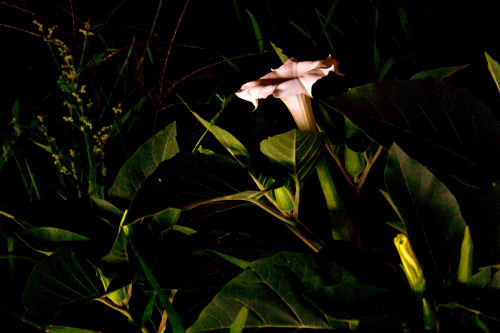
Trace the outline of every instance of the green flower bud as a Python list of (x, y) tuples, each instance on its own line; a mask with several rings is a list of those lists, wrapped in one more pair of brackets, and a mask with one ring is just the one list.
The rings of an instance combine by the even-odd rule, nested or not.
[(294, 197), (287, 187), (285, 186), (281, 186), (283, 187), (278, 188), (273, 191), (279, 208), (283, 211), (290, 213), (292, 212), (295, 206), (295, 201)]
[(459, 283), (467, 284), (471, 280), (472, 274), (472, 266), (473, 246), (472, 237), (471, 239), (470, 231), (468, 226), (465, 226), (464, 236), (461, 247), (460, 259), (458, 268), (457, 277)]
[(394, 243), (395, 245), (401, 260), (403, 270), (408, 280), (410, 287), (416, 294), (420, 296), (424, 293), (426, 286), (426, 282), (424, 276), (423, 271), (413, 250), (409, 241), (408, 237), (404, 234), (398, 234), (394, 239)]

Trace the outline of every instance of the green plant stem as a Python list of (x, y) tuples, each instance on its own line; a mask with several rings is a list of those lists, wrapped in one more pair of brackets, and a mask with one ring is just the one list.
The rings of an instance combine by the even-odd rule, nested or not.
[(84, 129), (83, 134), (83, 135), (85, 146), (87, 153), (88, 162), (89, 166), (89, 176), (88, 174), (89, 187), (88, 192), (91, 194), (95, 193), (96, 194), (100, 194), (96, 191), (98, 191), (97, 186), (97, 181), (96, 172), (93, 161), (92, 153), (89, 141), (88, 136), (85, 130)]
[(344, 166), (338, 157), (333, 150), (333, 149), (329, 140), (325, 139), (324, 143), (330, 155), (336, 163), (347, 182), (350, 188), (353, 189), (355, 188), (355, 184), (353, 183), (351, 178), (349, 174), (347, 172)]
[(382, 144), (381, 146), (380, 144), (375, 153), (372, 157), (367, 163), (361, 174), (359, 184), (357, 185), (355, 194), (357, 199), (359, 199), (361, 189), (363, 186), (372, 167), (380, 155), (383, 149), (383, 148)]
[(332, 225), (332, 235), (335, 240), (350, 240), (352, 239), (350, 222), (349, 221), (341, 199), (338, 193), (329, 169), (328, 163), (325, 158), (321, 158), (316, 166), (316, 171), (321, 187)]

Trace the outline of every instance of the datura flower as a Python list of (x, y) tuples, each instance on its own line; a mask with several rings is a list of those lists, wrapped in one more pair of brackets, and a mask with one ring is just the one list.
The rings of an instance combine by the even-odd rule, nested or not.
[(337, 71), (338, 61), (329, 55), (326, 59), (317, 61), (299, 61), (293, 58), (289, 58), (282, 66), (261, 77), (257, 80), (244, 84), (236, 94), (239, 98), (249, 101), (257, 108), (258, 104), (258, 99), (266, 98), (271, 95), (282, 100), (290, 111), (299, 129), (305, 131), (316, 131), (316, 123), (311, 105), (312, 89), (313, 84), (320, 79), (326, 76), (332, 71), (339, 75), (343, 75)]

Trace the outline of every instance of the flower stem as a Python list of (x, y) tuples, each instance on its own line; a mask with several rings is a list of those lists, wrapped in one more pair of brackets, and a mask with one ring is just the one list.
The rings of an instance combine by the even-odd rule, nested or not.
[(316, 166), (316, 171), (322, 190), (330, 217), (330, 221), (332, 225), (332, 236), (334, 240), (351, 240), (352, 238), (351, 224), (349, 220), (341, 199), (338, 193), (329, 169), (328, 163), (325, 158), (321, 158)]

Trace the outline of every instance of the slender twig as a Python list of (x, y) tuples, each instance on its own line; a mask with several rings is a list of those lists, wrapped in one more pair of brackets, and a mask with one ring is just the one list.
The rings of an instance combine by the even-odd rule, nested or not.
[(0, 1), (0, 5), (3, 5), (17, 10), (25, 13), (42, 20), (46, 21), (44, 18), (31, 11), (28, 10), (17, 6), (15, 5), (9, 4), (4, 1)]
[(163, 87), (165, 78), (166, 70), (167, 63), (172, 50), (173, 44), (175, 40), (178, 31), (183, 18), (188, 6), (190, 0), (186, 0), (184, 7), (179, 17), (175, 28), (165, 57), (160, 78), (160, 96), (162, 96), (163, 92)]
[(69, 0), (70, 6), (71, 16), (72, 20), (73, 36), (74, 38), (76, 35), (76, 23), (74, 11), (73, 5), (73, 1), (71, 0)]
[[(44, 39), (44, 37), (40, 34), (35, 33), (31, 31), (23, 29), (13, 26), (5, 24), (0, 23), (0, 27), (2, 27), (17, 31), (25, 33), (33, 36), (37, 38)], [(56, 45), (58, 44), (52, 41), (48, 40), (46, 40)]]

